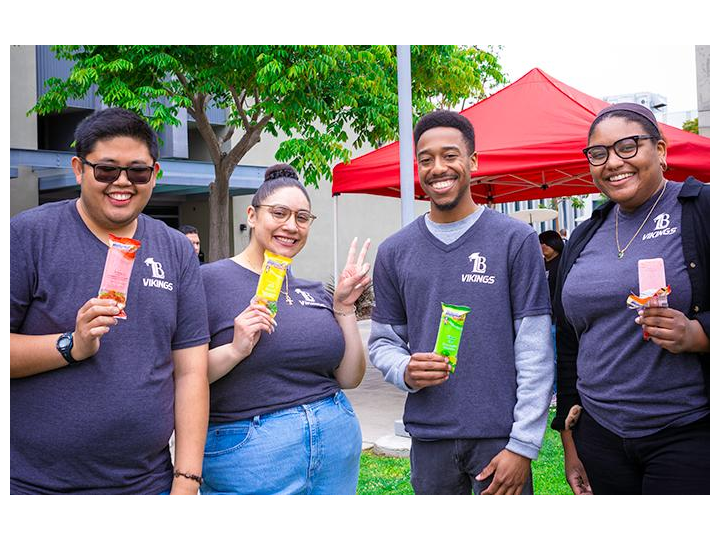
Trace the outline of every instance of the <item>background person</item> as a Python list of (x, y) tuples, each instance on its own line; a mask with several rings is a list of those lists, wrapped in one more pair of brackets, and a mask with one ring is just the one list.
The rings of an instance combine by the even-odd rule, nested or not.
[[(473, 126), (463, 115), (449, 111), (435, 111), (419, 119), (414, 131), (420, 185), (431, 201), (431, 210), (383, 242), (378, 249), (374, 273), (374, 289), (376, 301), (369, 345), (371, 362), (383, 372), (387, 380), (408, 393), (403, 421), (411, 437), (411, 481), (416, 494), (532, 494), (531, 460), (537, 458), (545, 430), (553, 376), (549, 295), (536, 234), (529, 225), (474, 203), (469, 188), (471, 172), (478, 167)], [(447, 358), (433, 353), (442, 302), (467, 306), (472, 310), (466, 317), (455, 373), (450, 376)]]
[(290, 258), (295, 257), (305, 245), (313, 219), (309, 197), (294, 168), (281, 163), (267, 169), (264, 181), (246, 211), (252, 234), (248, 247), (234, 257), (201, 266), (208, 304), (211, 338), (209, 368), (211, 387), (210, 422), (205, 452), (202, 494), (355, 494), (362, 440), (359, 424), (349, 401), (340, 389), (358, 387), (365, 373), (366, 360), (353, 305), (370, 281), (368, 264), (363, 262), (370, 242), (366, 241), (357, 259), (355, 240), (332, 297), (319, 282), (303, 280), (288, 271), (274, 320), (268, 308), (254, 299), (265, 250)]
[[(574, 231), (561, 257), (554, 307), (558, 326), (558, 409), (552, 426), (562, 432), (567, 480), (574, 493), (625, 494), (709, 493), (709, 187), (690, 177), (683, 183), (666, 181), (662, 173), (666, 169), (667, 145), (651, 111), (634, 103), (621, 103), (604, 108), (592, 123), (585, 151), (595, 185), (610, 199)], [(626, 309), (625, 301), (630, 290), (638, 292), (638, 259), (664, 258), (666, 279), (672, 290), (667, 308), (651, 307), (639, 315)], [(651, 336), (648, 342), (643, 339), (643, 330)]]
[(191, 243), (195, 252), (198, 257), (200, 262), (204, 262), (204, 256), (200, 249), (201, 245), (199, 236), (198, 231), (194, 226), (188, 225), (182, 225), (177, 229), (186, 236)]
[[(159, 168), (157, 138), (151, 127), (133, 112), (112, 107), (92, 114), (77, 126), (72, 167), (81, 190), (79, 199), (48, 203), (11, 218), (10, 309), (10, 392), (11, 396), (10, 493), (180, 493), (198, 493), (208, 411), (207, 350), (208, 335), (204, 293), (196, 257), (184, 237), (164, 224), (141, 213), (150, 198)], [(97, 298), (106, 260), (109, 234), (141, 241), (128, 286), (127, 320), (114, 319), (119, 310), (114, 300)], [(174, 427), (176, 434), (175, 475), (167, 445)]]
[[(539, 240), (541, 245), (541, 249), (545, 263), (545, 269), (551, 298), (553, 298), (555, 293), (557, 274), (561, 254), (565, 245), (561, 236), (558, 232), (550, 230), (539, 233)], [(552, 320), (552, 340), (556, 350), (555, 341), (556, 343), (556, 320), (553, 313)], [(553, 397), (551, 401), (551, 406), (556, 405), (556, 381), (554, 381), (553, 390)]]
[(545, 268), (551, 299), (554, 295), (558, 268), (560, 260), (560, 256), (564, 248), (564, 243), (561, 236), (558, 232), (551, 230), (539, 233), (539, 238), (542, 253), (545, 263)]

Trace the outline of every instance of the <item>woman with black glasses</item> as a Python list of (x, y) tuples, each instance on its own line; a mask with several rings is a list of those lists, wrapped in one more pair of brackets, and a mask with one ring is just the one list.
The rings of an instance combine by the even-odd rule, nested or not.
[(358, 387), (365, 373), (366, 359), (355, 315), (354, 303), (370, 282), (369, 265), (363, 261), (370, 243), (368, 239), (356, 259), (356, 242), (352, 244), (345, 267), (331, 296), (321, 283), (300, 279), (287, 270), (275, 313), (254, 297), (266, 250), (291, 259), (305, 246), (313, 219), (308, 195), (292, 166), (280, 164), (267, 169), (264, 181), (247, 210), (247, 222), (252, 231), (249, 246), (236, 256), (200, 267), (207, 298), (211, 339), (209, 356), (210, 420), (205, 450), (201, 494), (355, 494), (358, 476), (361, 441), (359, 422), (341, 388)]
[[(567, 480), (575, 494), (709, 494), (709, 187), (690, 177), (683, 183), (667, 181), (663, 174), (667, 167), (667, 144), (651, 111), (635, 103), (619, 103), (603, 109), (589, 128), (588, 147), (584, 149), (595, 185), (610, 199), (573, 232), (562, 254), (553, 309), (557, 320), (558, 368), (558, 409), (552, 427), (562, 432)], [(639, 292), (638, 260), (663, 258), (666, 285), (671, 286), (666, 308), (655, 298), (638, 312), (626, 308), (627, 294)]]

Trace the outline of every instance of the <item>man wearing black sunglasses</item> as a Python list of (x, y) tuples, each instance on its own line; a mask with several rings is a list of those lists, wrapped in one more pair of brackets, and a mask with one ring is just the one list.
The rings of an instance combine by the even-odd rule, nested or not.
[[(157, 137), (148, 124), (133, 112), (117, 108), (98, 111), (81, 122), (75, 133), (77, 155), (72, 158), (72, 167), (81, 191), (78, 199), (46, 204), (18, 215), (11, 220), (11, 493), (198, 493), (202, 460), (208, 415), (207, 348), (209, 339), (205, 302), (197, 257), (184, 235), (141, 213), (151, 197), (159, 167)], [(141, 242), (129, 280), (125, 320), (117, 319), (117, 301), (97, 298), (107, 258), (109, 234)], [(174, 471), (168, 443), (174, 428), (176, 444)]]

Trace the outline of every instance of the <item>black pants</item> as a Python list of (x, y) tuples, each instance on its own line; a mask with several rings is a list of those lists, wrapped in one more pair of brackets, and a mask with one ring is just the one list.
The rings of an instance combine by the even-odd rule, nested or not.
[(686, 426), (666, 428), (649, 436), (634, 438), (621, 438), (599, 424), (584, 410), (572, 434), (579, 457), (584, 466), (594, 494), (710, 494), (710, 426), (709, 415)]
[[(426, 441), (412, 438), (410, 458), (411, 462), (411, 483), (416, 494), (449, 494), (464, 495), (473, 493), (479, 494), (490, 485), (494, 475), (481, 482), (474, 479), (508, 443), (508, 438), (476, 439), (453, 439)], [(533, 494), (532, 473), (530, 473), (521, 494)]]

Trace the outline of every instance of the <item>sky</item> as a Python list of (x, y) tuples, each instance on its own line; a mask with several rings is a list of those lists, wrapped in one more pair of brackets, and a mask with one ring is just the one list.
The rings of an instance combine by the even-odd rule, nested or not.
[(627, 43), (621, 41), (598, 44), (589, 41), (580, 43), (575, 46), (553, 42), (524, 41), (506, 45), (498, 53), (504, 71), (512, 83), (537, 66), (551, 76), (587, 94), (600, 99), (607, 96), (640, 92), (651, 92), (667, 97), (667, 112), (697, 110), (695, 55), (695, 45), (661, 42), (654, 45), (652, 54), (643, 54), (639, 60), (637, 49), (629, 47)]

